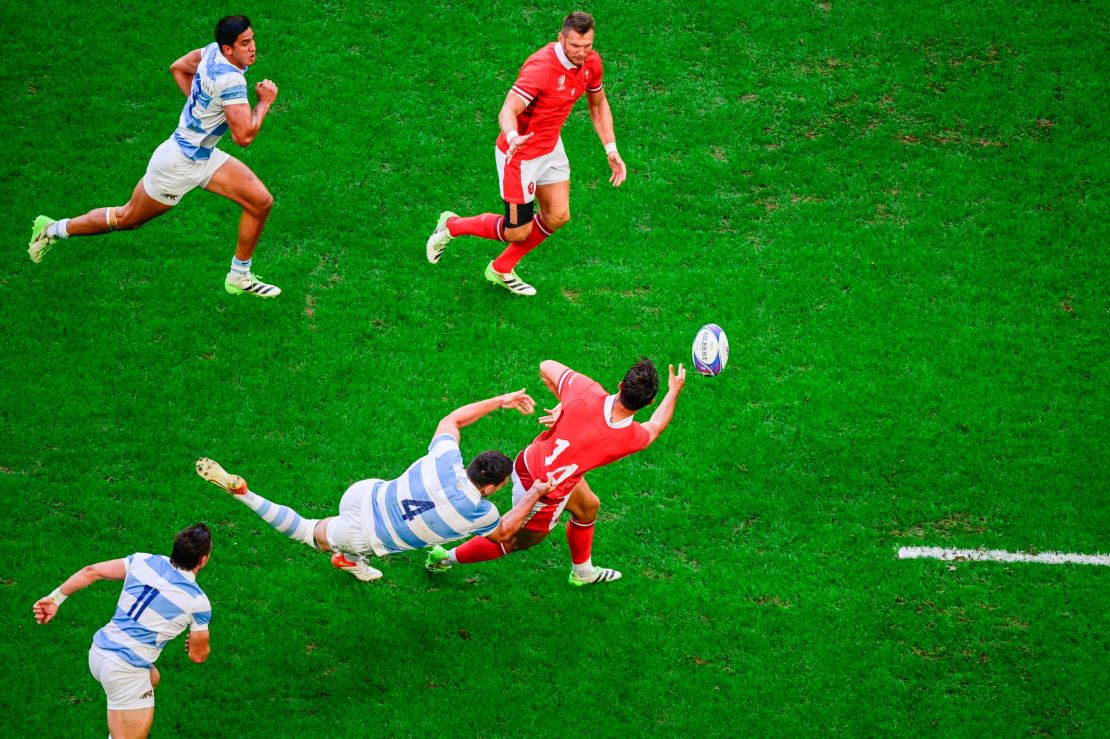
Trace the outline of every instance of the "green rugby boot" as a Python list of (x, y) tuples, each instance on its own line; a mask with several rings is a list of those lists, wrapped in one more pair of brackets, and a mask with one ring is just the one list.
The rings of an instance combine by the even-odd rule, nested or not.
[(573, 569), (569, 577), (569, 584), (576, 587), (580, 587), (593, 584), (610, 582), (621, 579), (622, 575), (620, 571), (608, 568), (595, 567), (592, 574), (588, 576), (579, 576)]
[(448, 564), (446, 561), (449, 556), (449, 552), (441, 545), (437, 545), (429, 551), (424, 564), (426, 571), (435, 573), (442, 572), (451, 569), (452, 565)]
[(31, 261), (35, 263), (40, 263), (44, 254), (49, 251), (57, 240), (57, 238), (47, 235), (47, 227), (56, 221), (44, 215), (39, 215), (35, 220), (33, 226), (32, 235), (29, 245), (28, 251)]
[(281, 290), (277, 286), (265, 283), (261, 278), (249, 272), (240, 274), (229, 272), (225, 280), (225, 290), (230, 294), (236, 295), (241, 294), (250, 294), (262, 298), (274, 298), (281, 294)]
[(536, 289), (531, 285), (521, 280), (515, 271), (507, 273), (501, 273), (494, 270), (492, 260), (485, 270), (484, 276), (487, 280), (497, 285), (500, 285), (514, 294), (525, 296), (532, 296), (536, 295)]

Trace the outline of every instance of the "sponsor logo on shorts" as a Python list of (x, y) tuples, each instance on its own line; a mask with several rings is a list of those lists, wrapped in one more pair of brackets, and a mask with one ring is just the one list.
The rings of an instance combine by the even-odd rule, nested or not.
[(148, 690), (140, 696), (140, 700), (153, 697), (153, 690)]
[(530, 195), (534, 194), (535, 190), (535, 182), (533, 181), (534, 182), (529, 182), (528, 187), (528, 191), (529, 195)]
[(167, 193), (163, 193), (160, 195), (164, 198), (171, 200), (176, 200), (178, 197), (178, 195), (174, 194)]

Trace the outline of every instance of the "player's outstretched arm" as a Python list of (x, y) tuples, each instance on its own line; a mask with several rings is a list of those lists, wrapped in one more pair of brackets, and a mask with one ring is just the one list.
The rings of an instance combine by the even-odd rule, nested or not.
[(457, 441), (460, 437), (460, 429), (473, 423), (496, 410), (503, 408), (514, 408), (525, 415), (532, 413), (535, 407), (534, 400), (526, 393), (525, 388), (521, 390), (468, 404), (457, 409), (442, 419), (436, 428), (435, 435), (446, 434), (452, 435)]
[(563, 374), (571, 368), (563, 364), (551, 359), (540, 362), (540, 372), (541, 378), (545, 385), (554, 396), (559, 397), (558, 389), (558, 383)]
[(266, 79), (256, 85), (255, 89), (257, 98), (257, 102), (253, 109), (244, 104), (225, 105), (224, 110), (230, 132), (235, 143), (244, 148), (250, 145), (258, 134), (265, 118), (278, 94), (278, 87), (270, 80)]
[(193, 79), (199, 67), (202, 57), (202, 50), (198, 49), (192, 51), (173, 62), (170, 67), (170, 71), (177, 85), (186, 97), (190, 96)]
[(677, 375), (673, 364), (669, 366), (668, 390), (663, 399), (652, 415), (649, 421), (642, 425), (650, 434), (649, 444), (654, 442), (665, 429), (672, 419), (677, 398), (684, 386), (685, 378), (684, 366), (680, 363)]
[(604, 89), (594, 92), (587, 92), (589, 112), (593, 125), (605, 149), (609, 166), (612, 173), (609, 181), (615, 187), (619, 187), (625, 180), (627, 176), (626, 166), (617, 150), (615, 139), (614, 126), (611, 109), (607, 100)]
[(126, 576), (126, 564), (124, 559), (116, 559), (86, 566), (70, 577), (49, 595), (40, 599), (34, 604), (33, 609), (36, 620), (39, 624), (46, 624), (55, 616), (61, 603), (69, 596), (98, 580), (104, 579), (115, 580), (123, 580)]
[(554, 489), (554, 485), (544, 481), (536, 481), (526, 494), (509, 512), (502, 516), (497, 528), (484, 536), (491, 541), (499, 544), (509, 540), (517, 533), (527, 520), (533, 508), (539, 499)]

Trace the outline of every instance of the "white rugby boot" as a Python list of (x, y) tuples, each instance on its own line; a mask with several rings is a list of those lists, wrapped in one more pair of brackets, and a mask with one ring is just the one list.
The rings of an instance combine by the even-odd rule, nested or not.
[(382, 572), (368, 565), (363, 558), (359, 557), (353, 560), (348, 558), (342, 553), (338, 553), (332, 554), (331, 561), (332, 565), (338, 569), (347, 571), (357, 579), (364, 582), (370, 582), (379, 579), (383, 576)]
[(436, 228), (429, 237), (426, 243), (426, 255), (429, 262), (434, 264), (438, 262), (448, 243), (454, 238), (447, 229), (446, 223), (449, 219), (459, 217), (455, 213), (448, 211), (443, 211), (440, 216)]

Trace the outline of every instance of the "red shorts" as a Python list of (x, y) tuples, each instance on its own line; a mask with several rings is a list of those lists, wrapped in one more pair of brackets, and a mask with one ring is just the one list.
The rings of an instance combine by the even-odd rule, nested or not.
[[(569, 492), (555, 496), (544, 496), (533, 506), (532, 514), (522, 529), (545, 534), (553, 530), (566, 506), (570, 496)], [(526, 467), (523, 450), (515, 460), (512, 476), (513, 484), (513, 502), (514, 506), (524, 497), (533, 484), (534, 479)]]

